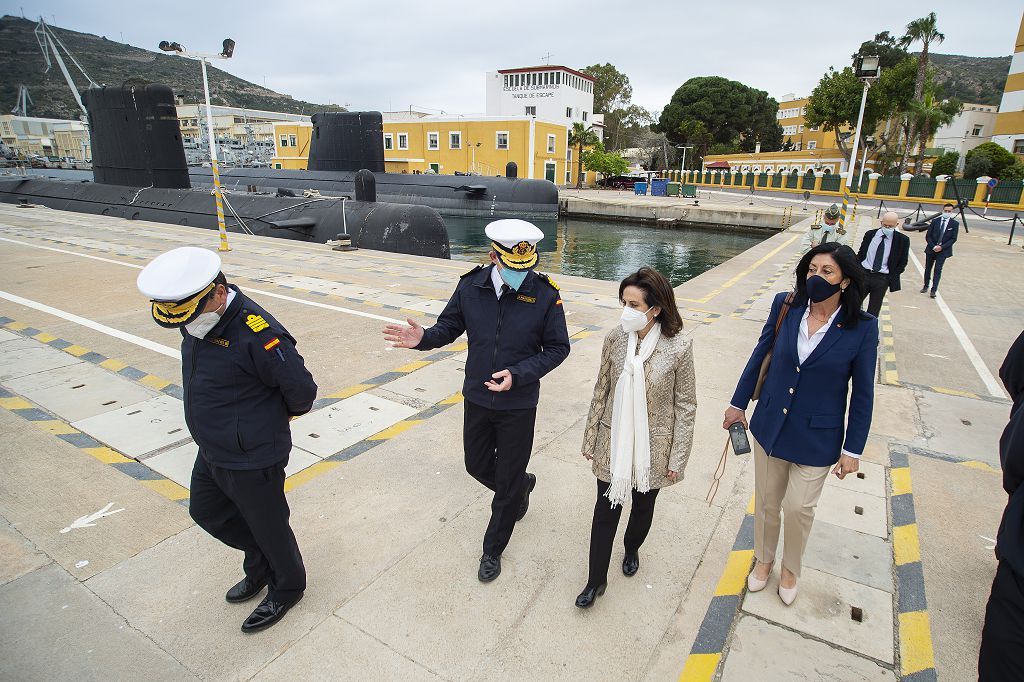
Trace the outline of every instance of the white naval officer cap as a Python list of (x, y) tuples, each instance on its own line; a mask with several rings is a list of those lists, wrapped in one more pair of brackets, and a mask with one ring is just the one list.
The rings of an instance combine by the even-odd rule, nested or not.
[(221, 259), (215, 252), (195, 247), (180, 247), (162, 254), (149, 263), (138, 276), (137, 286), (141, 293), (150, 299), (152, 316), (157, 323), (165, 327), (179, 327), (189, 323), (202, 312), (201, 302), (216, 288), (214, 282), (221, 270)]
[(516, 271), (528, 270), (534, 267), (538, 261), (536, 245), (544, 236), (543, 232), (533, 224), (527, 221), (519, 219), (501, 219), (488, 224), (485, 229), (485, 233), (492, 243), (492, 247), (498, 255), (502, 265)]

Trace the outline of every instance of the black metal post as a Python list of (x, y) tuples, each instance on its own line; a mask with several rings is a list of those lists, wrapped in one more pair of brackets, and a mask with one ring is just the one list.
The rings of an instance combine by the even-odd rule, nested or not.
[(1008, 245), (1012, 245), (1012, 241), (1014, 236), (1016, 223), (1018, 219), (1018, 215), (1015, 213), (1012, 220), (1011, 224), (1011, 228), (1008, 243)]

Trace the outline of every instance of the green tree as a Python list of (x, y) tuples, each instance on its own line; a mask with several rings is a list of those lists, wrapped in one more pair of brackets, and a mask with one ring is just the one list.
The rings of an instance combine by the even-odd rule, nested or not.
[(778, 103), (764, 92), (738, 82), (715, 76), (691, 78), (676, 90), (669, 103), (662, 111), (654, 130), (665, 134), (672, 143), (683, 142), (679, 129), (681, 123), (688, 120), (702, 121), (715, 142), (731, 144), (743, 137), (756, 139), (773, 133), (770, 129), (778, 125), (776, 118)]
[(1015, 181), (1024, 180), (1024, 164), (1019, 159), (1013, 164), (1003, 169), (1000, 175), (1000, 180), (1007, 181)]
[(619, 155), (613, 152), (607, 152), (600, 143), (593, 147), (583, 151), (582, 161), (586, 170), (595, 172), (605, 176), (623, 175), (628, 169), (628, 163)]
[(1016, 157), (1011, 153), (1001, 146), (993, 142), (987, 142), (969, 151), (965, 158), (964, 178), (975, 178), (985, 175), (992, 177), (1001, 178), (1003, 171), (1016, 163)]
[(854, 62), (860, 56), (878, 56), (883, 70), (894, 67), (908, 57), (908, 53), (900, 40), (886, 31), (875, 34), (872, 41), (865, 41), (851, 58)]
[(639, 140), (655, 119), (652, 113), (641, 106), (632, 104), (623, 108), (613, 109), (605, 114), (605, 139), (608, 149), (613, 150), (636, 147)]
[(581, 71), (595, 79), (594, 90), (594, 112), (605, 113), (628, 106), (632, 96), (632, 88), (628, 77), (609, 63), (602, 64), (596, 64), (585, 67)]
[(579, 122), (575, 122), (570, 130), (567, 141), (569, 146), (577, 148), (577, 156), (579, 169), (578, 174), (577, 189), (582, 188), (584, 177), (584, 169), (582, 160), (585, 148), (597, 146), (601, 142), (591, 126)]
[(940, 175), (947, 175), (951, 176), (955, 173), (960, 157), (959, 153), (954, 151), (948, 151), (939, 157), (933, 165), (931, 173), (932, 177), (936, 177)]
[(703, 122), (695, 119), (689, 119), (681, 122), (677, 128), (677, 132), (681, 144), (694, 147), (690, 156), (690, 160), (705, 156), (714, 139)]
[[(937, 30), (937, 20), (935, 12), (931, 12), (927, 16), (914, 20), (907, 25), (905, 34), (900, 40), (900, 45), (905, 48), (918, 41), (923, 45), (918, 58), (918, 67), (915, 82), (913, 100), (922, 101), (928, 67), (929, 50), (932, 43), (942, 43), (946, 37)], [(900, 170), (905, 169), (911, 146), (917, 137), (917, 131), (915, 122), (912, 117), (908, 126), (907, 143), (900, 165)]]
[(914, 176), (921, 173), (927, 142), (938, 128), (952, 122), (962, 109), (962, 105), (958, 100), (944, 101), (939, 101), (932, 91), (927, 91), (922, 101), (915, 100), (911, 102), (909, 115), (918, 134), (918, 146), (919, 152), (914, 163)]

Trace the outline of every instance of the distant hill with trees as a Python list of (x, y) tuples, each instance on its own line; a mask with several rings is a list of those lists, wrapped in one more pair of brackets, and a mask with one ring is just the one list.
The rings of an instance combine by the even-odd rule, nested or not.
[[(188, 103), (204, 102), (201, 72), (197, 62), (176, 56), (139, 48), (100, 36), (49, 26), (94, 80), (101, 85), (119, 85), (128, 80), (142, 80), (168, 85)], [(3, 16), (0, 23), (0, 112), (7, 113), (16, 105), (20, 84), (27, 86), (32, 102), (28, 109), (29, 116), (77, 120), (81, 114), (56, 63), (47, 73), (43, 56), (33, 31), (37, 22), (14, 16)], [(214, 67), (208, 69), (212, 104), (309, 115), (319, 111), (344, 111), (342, 106), (301, 101), (239, 78)], [(72, 78), (81, 91), (88, 83), (65, 56)]]
[(1010, 66), (1012, 56), (998, 57), (974, 57), (970, 56), (930, 53), (929, 58), (929, 65), (935, 69), (934, 77), (938, 97), (946, 99), (957, 99), (962, 102), (982, 104), (999, 105)]

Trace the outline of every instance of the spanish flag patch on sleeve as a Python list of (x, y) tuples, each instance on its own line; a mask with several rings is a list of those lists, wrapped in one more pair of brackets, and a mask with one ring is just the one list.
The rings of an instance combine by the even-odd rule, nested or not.
[(278, 337), (275, 337), (272, 339), (263, 346), (266, 351), (270, 351), (279, 345), (280, 342)]

